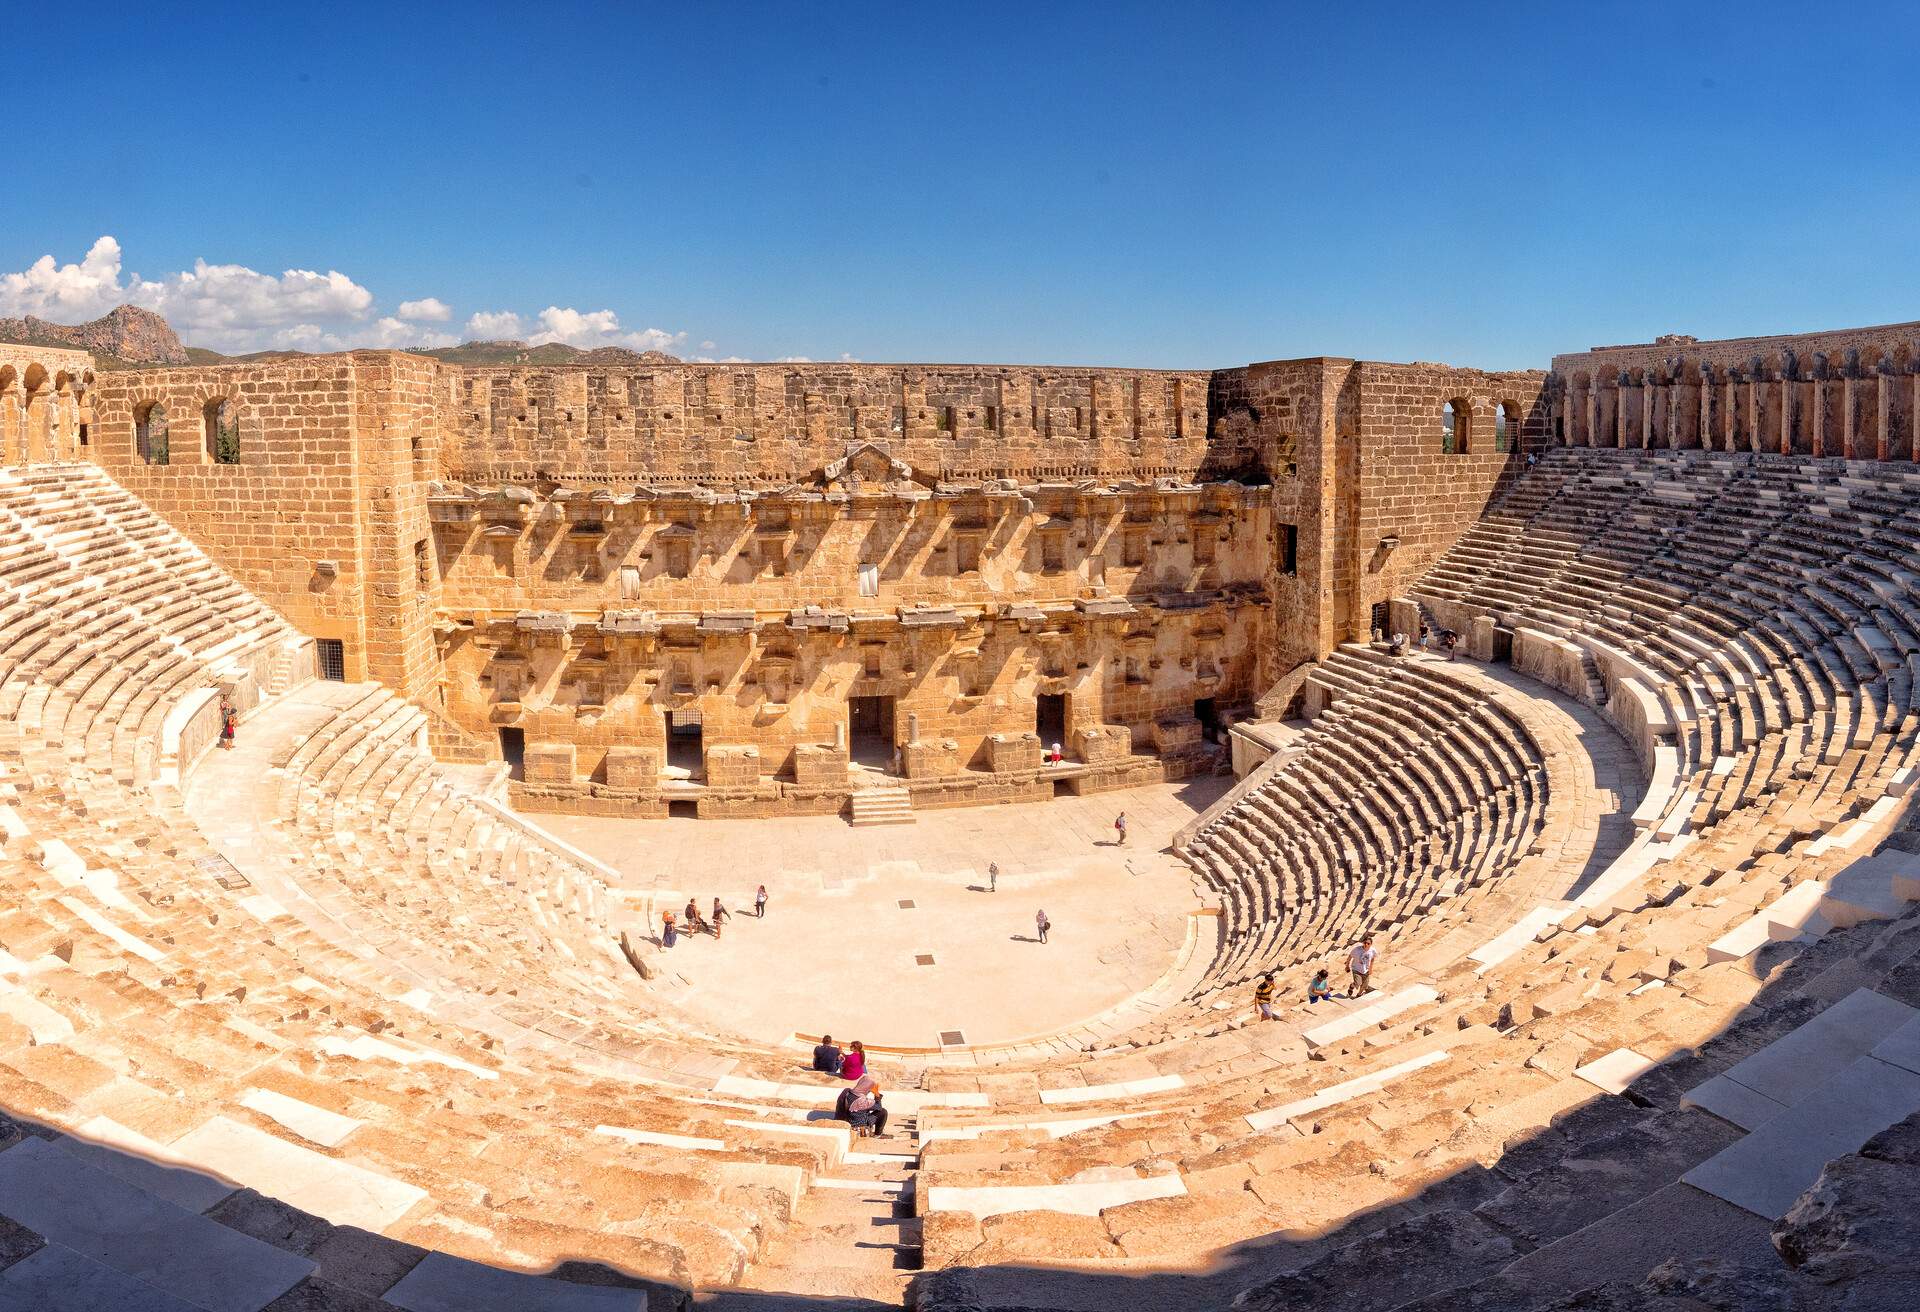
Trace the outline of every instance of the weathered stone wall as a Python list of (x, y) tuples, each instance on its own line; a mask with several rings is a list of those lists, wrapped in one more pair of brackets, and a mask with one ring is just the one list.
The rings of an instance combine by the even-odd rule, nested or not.
[[(891, 699), (882, 754), (935, 802), (1051, 794), (1036, 762), (1042, 723), (1075, 768), (1073, 787), (1107, 787), (1204, 759), (1202, 718), (1241, 715), (1287, 671), (1368, 630), (1371, 606), (1398, 593), (1470, 524), (1546, 428), (1541, 376), (1324, 359), (1269, 362), (1209, 373), (959, 366), (667, 366), (627, 370), (464, 368), (398, 352), (361, 352), (268, 365), (134, 371), (101, 378), (90, 454), (310, 633), (345, 642), (349, 677), (378, 677), (433, 710), (436, 746), (470, 757), (524, 741), (532, 801), (655, 808), (670, 781), (700, 778), (730, 813), (831, 804), (845, 789), (852, 698)], [(668, 721), (699, 721), (702, 756), (676, 772)], [(236, 463), (220, 463), (205, 417), (221, 401), (238, 438)], [(168, 463), (157, 464), (139, 421), (157, 403), (169, 417)], [(1442, 410), (1450, 400), (1458, 414), (1455, 452), (1443, 452)]]
[[(1448, 549), (1525, 466), (1526, 451), (1545, 445), (1549, 428), (1544, 375), (1537, 372), (1494, 373), (1436, 365), (1362, 362), (1353, 366), (1357, 433), (1351, 532), (1335, 544), (1342, 560), (1333, 600), (1334, 622), (1345, 637), (1367, 637), (1374, 607), (1401, 593)], [(1454, 449), (1446, 450), (1442, 414), (1450, 401), (1456, 411)], [(1499, 433), (1498, 418), (1504, 409), (1507, 419), (1505, 435)]]
[(1195, 699), (1213, 697), (1223, 717), (1250, 701), (1268, 626), (1265, 580), (1269, 488), (1239, 484), (978, 484), (931, 493), (871, 448), (828, 485), (756, 496), (672, 494), (637, 496), (564, 489), (546, 498), (515, 488), (441, 490), (432, 500), (445, 615), (441, 630), (454, 721), (477, 734), (518, 727), (532, 746), (566, 738), (582, 782), (611, 783), (608, 753), (630, 744), (665, 750), (667, 711), (699, 712), (705, 746), (755, 744), (762, 773), (801, 782), (804, 749), (845, 744), (852, 697), (894, 698), (893, 744), (906, 748), (905, 771), (914, 778), (986, 767), (987, 738), (1037, 730), (1036, 696), (1062, 696), (1062, 719), (1051, 735), (1074, 761), (1109, 756), (1117, 732), (1143, 753), (1179, 736), (1172, 724), (1193, 721)]
[[(1368, 635), (1374, 605), (1385, 602), (1447, 549), (1524, 463), (1524, 448), (1545, 441), (1549, 419), (1543, 400), (1545, 375), (1535, 372), (1494, 373), (1426, 364), (1401, 365), (1318, 358), (1264, 363), (1216, 373), (1213, 397), (1220, 410), (1215, 423), (1258, 450), (1261, 463), (1274, 472), (1272, 570), (1276, 633), (1275, 673), (1323, 656), (1341, 641)], [(1450, 401), (1457, 411), (1454, 450), (1446, 451), (1442, 414)], [(1294, 529), (1293, 569), (1286, 569), (1287, 528)], [(1505, 407), (1507, 432), (1500, 440), (1496, 418)]]
[[(370, 527), (357, 450), (356, 423), (365, 422), (356, 397), (356, 374), (365, 356), (333, 355), (272, 364), (107, 372), (98, 376), (93, 393), (94, 421), (86, 454), (309, 635), (343, 641), (349, 678), (369, 677), (367, 625), (373, 613), (366, 539)], [(206, 403), (223, 397), (234, 407), (238, 425), (238, 463), (214, 463), (207, 449), (202, 424)], [(147, 463), (136, 449), (136, 416), (152, 404), (165, 408), (169, 463)]]
[(624, 370), (582, 368), (449, 368), (443, 375), (442, 465), (448, 477), (469, 481), (556, 482), (623, 480), (715, 486), (801, 482), (861, 442), (884, 444), (893, 456), (940, 477), (1192, 477), (1237, 471), (1253, 452), (1229, 438), (1208, 440), (1209, 373), (956, 365), (793, 364), (725, 366), (676, 365)]

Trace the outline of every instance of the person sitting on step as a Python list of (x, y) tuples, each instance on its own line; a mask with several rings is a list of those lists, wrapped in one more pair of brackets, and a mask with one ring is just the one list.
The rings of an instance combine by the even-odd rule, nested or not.
[(823, 1035), (820, 1043), (813, 1048), (812, 1070), (836, 1076), (840, 1073), (842, 1058), (841, 1049), (833, 1043), (831, 1035)]

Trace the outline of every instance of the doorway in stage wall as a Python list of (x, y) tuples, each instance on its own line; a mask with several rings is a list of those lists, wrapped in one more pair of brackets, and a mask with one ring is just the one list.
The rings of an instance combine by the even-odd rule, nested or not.
[(524, 779), (524, 764), (525, 742), (524, 729), (504, 726), (499, 729), (499, 739), (503, 761), (508, 767), (510, 779), (517, 781)]
[(1036, 733), (1040, 740), (1043, 751), (1049, 751), (1056, 743), (1062, 746), (1063, 756), (1066, 749), (1067, 699), (1065, 694), (1039, 694), (1036, 698)]
[(703, 729), (701, 712), (697, 709), (667, 710), (667, 764), (669, 772), (682, 778), (695, 779), (703, 777), (704, 771)]
[(849, 698), (849, 743), (850, 757), (853, 764), (886, 771), (894, 769), (895, 725), (895, 698), (888, 696), (866, 696)]
[(1222, 742), (1221, 725), (1214, 698), (1209, 697), (1194, 700), (1193, 711), (1202, 728), (1202, 736), (1205, 741), (1215, 743)]

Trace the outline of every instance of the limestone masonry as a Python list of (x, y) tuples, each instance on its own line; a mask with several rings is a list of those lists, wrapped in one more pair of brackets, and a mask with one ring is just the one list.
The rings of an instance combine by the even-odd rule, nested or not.
[[(356, 352), (273, 364), (103, 372), (87, 389), (70, 452), (98, 462), (309, 633), (333, 645), (344, 678), (374, 677), (430, 709), (437, 749), (452, 758), (511, 760), (517, 798), (537, 807), (660, 815), (678, 800), (707, 815), (843, 809), (865, 763), (901, 778), (918, 806), (1054, 796), (1214, 768), (1226, 731), (1290, 670), (1384, 624), (1384, 602), (1450, 544), (1548, 433), (1544, 375), (1311, 358), (1211, 372), (979, 366), (791, 365), (525, 368), (461, 367), (396, 352)], [(1043, 769), (1041, 754), (1058, 743), (1065, 762)]]

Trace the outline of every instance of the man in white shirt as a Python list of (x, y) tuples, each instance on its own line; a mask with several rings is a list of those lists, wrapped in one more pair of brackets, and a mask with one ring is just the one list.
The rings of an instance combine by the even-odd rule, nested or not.
[(1350, 951), (1348, 961), (1351, 978), (1349, 997), (1359, 997), (1370, 989), (1369, 979), (1376, 957), (1372, 934), (1367, 934)]

